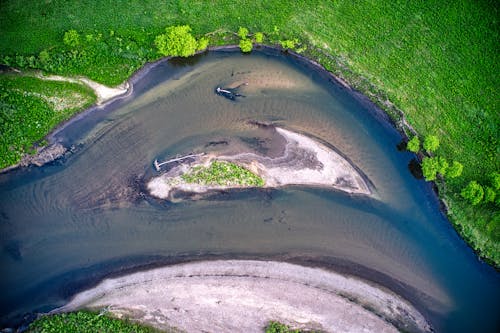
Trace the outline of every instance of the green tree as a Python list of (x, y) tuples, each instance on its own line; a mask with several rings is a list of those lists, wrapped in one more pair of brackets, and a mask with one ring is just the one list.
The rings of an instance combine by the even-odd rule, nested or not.
[(49, 61), (50, 57), (50, 56), (47, 50), (42, 50), (39, 54), (38, 58), (42, 64), (46, 64)]
[(80, 36), (78, 32), (76, 30), (72, 29), (67, 31), (64, 34), (63, 40), (64, 44), (72, 48), (73, 48), (77, 47), (80, 43)]
[(459, 177), (462, 173), (463, 169), (463, 165), (459, 162), (457, 161), (453, 161), (451, 165), (448, 168), (447, 173), (447, 177), (454, 178)]
[(419, 136), (415, 136), (410, 140), (408, 141), (407, 146), (407, 150), (414, 153), (418, 153), (418, 152), (420, 149), (420, 141), (418, 137)]
[(259, 32), (255, 33), (255, 42), (258, 43), (263, 43), (264, 39), (264, 34), (262, 32)]
[(445, 176), (447, 173), (448, 167), (449, 169), (449, 164), (447, 160), (446, 159), (442, 157), (439, 157), (437, 158), (438, 162), (438, 170), (437, 172), (442, 175)]
[(158, 35), (155, 39), (154, 43), (158, 49), (159, 54), (166, 56), (176, 56), (187, 57), (192, 55), (196, 52), (198, 45), (197, 40), (190, 34), (191, 30), (190, 26), (186, 25), (177, 26), (167, 27), (164, 34)]
[(491, 181), (491, 183), (493, 187), (493, 189), (498, 190), (500, 190), (500, 173), (496, 172), (494, 172), (490, 175)]
[(430, 152), (434, 152), (439, 146), (439, 140), (437, 136), (433, 135), (429, 135), (424, 138), (423, 146), (426, 151), (430, 153)]
[(432, 181), (436, 179), (436, 175), (439, 169), (439, 163), (438, 159), (434, 158), (426, 157), (422, 160), (422, 171), (423, 175), (427, 181)]
[(206, 49), (208, 49), (207, 48), (209, 44), (209, 39), (207, 37), (203, 37), (199, 39), (197, 43), (198, 43), (197, 48), (198, 51), (202, 51)]
[(251, 51), (253, 47), (252, 41), (248, 39), (241, 39), (239, 43), (239, 48), (240, 46), (241, 51), (247, 53)]
[(488, 186), (487, 186), (485, 187), (484, 188), (484, 202), (488, 203), (493, 202), (495, 202), (496, 194), (495, 190)]
[(478, 183), (475, 181), (470, 181), (468, 185), (462, 189), (461, 194), (462, 197), (470, 202), (472, 205), (476, 205), (480, 203), (483, 199), (484, 195), (484, 190), (482, 186)]
[(239, 33), (237, 33), (241, 40), (242, 39), (247, 39), (247, 38), (249, 32), (247, 28), (243, 27), (239, 27), (238, 32)]

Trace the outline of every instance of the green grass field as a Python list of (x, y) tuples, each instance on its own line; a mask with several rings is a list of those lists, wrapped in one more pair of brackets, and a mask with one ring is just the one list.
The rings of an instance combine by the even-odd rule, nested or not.
[[(51, 1), (3, 1), (0, 5), (0, 61), (18, 67), (34, 67), (65, 75), (84, 75), (100, 82), (112, 85), (121, 82), (144, 63), (158, 57), (153, 44), (154, 37), (163, 32), (166, 25), (189, 24), (197, 37), (216, 31), (236, 32), (241, 25), (253, 32), (264, 31), (267, 43), (274, 43), (281, 39), (296, 38), (310, 48), (305, 52), (367, 94), (386, 97), (400, 109), (420, 135), (435, 134), (442, 143), (436, 154), (465, 165), (463, 176), (440, 185), (441, 192), (446, 198), (450, 208), (450, 218), (460, 232), (482, 256), (500, 266), (500, 215), (494, 203), (471, 207), (459, 196), (460, 190), (472, 179), (487, 185), (489, 173), (500, 170), (499, 126), (500, 122), (499, 70), (500, 54), (498, 13), (499, 7), (496, 1), (391, 1), (375, 0), (353, 1), (191, 1), (163, 2), (146, 0), (140, 1), (96, 1), (55, 0)], [(81, 42), (76, 48), (63, 44), (64, 32), (72, 29), (79, 31)], [(229, 34), (210, 34), (212, 45), (238, 42)], [(41, 61), (41, 51), (49, 54), (49, 60)]]

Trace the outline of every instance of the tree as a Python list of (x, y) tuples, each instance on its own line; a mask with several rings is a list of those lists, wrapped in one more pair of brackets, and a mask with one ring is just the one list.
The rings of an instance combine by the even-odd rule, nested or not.
[(494, 172), (490, 175), (491, 181), (491, 183), (493, 187), (493, 189), (498, 190), (500, 190), (500, 173), (496, 172)]
[(436, 158), (432, 158), (426, 157), (422, 160), (422, 171), (424, 178), (428, 181), (432, 181), (436, 179), (436, 175), (439, 169), (439, 162)]
[(419, 136), (415, 136), (410, 140), (408, 141), (407, 146), (407, 150), (414, 153), (418, 153), (418, 152), (420, 149), (420, 141), (418, 137)]
[(455, 178), (461, 175), (463, 170), (463, 166), (460, 162), (456, 161), (453, 161), (451, 165), (448, 168), (447, 173), (447, 177), (454, 178)]
[(239, 43), (239, 48), (240, 46), (241, 51), (247, 53), (251, 51), (253, 47), (252, 41), (248, 39), (241, 39)]
[(431, 135), (425, 136), (423, 146), (426, 151), (430, 153), (431, 152), (435, 151), (439, 146), (439, 140), (437, 136)]
[(259, 32), (255, 33), (255, 42), (258, 43), (263, 43), (264, 38), (264, 34), (262, 32)]
[(488, 203), (493, 202), (495, 202), (496, 194), (495, 190), (488, 186), (487, 186), (485, 187), (484, 188), (484, 202)]
[(248, 33), (249, 33), (248, 29), (243, 27), (239, 27), (238, 32), (239, 33), (237, 33), (241, 40), (242, 39), (247, 39)]
[(447, 173), (448, 167), (449, 169), (449, 164), (447, 160), (446, 159), (442, 157), (439, 157), (437, 158), (438, 162), (438, 170), (437, 172), (443, 176), (445, 176)]
[(183, 25), (181, 26), (177, 26), (167, 27), (165, 30), (165, 34), (161, 34), (156, 37), (154, 42), (160, 54), (166, 56), (176, 56), (187, 57), (192, 55), (196, 52), (198, 45), (197, 40), (190, 34), (191, 28), (187, 25)]
[(462, 189), (461, 194), (462, 197), (470, 202), (473, 206), (478, 204), (482, 201), (484, 196), (484, 192), (483, 188), (480, 184), (475, 181), (470, 181), (468, 185)]
[(76, 30), (72, 29), (67, 31), (64, 34), (63, 40), (64, 44), (72, 48), (73, 48), (77, 47), (80, 43), (80, 36), (78, 32)]

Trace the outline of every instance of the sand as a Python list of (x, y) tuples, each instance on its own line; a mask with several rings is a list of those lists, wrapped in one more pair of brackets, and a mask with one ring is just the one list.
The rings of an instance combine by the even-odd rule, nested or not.
[(72, 311), (83, 308), (100, 309), (105, 308), (119, 317), (124, 316), (161, 329), (175, 328), (188, 332), (262, 332), (270, 320), (277, 320), (297, 328), (323, 330), (327, 332), (398, 332), (398, 328), (411, 332), (430, 332), (431, 328), (427, 321), (410, 303), (388, 290), (352, 277), (317, 268), (312, 268), (281, 262), (245, 260), (222, 260), (197, 262), (164, 267), (105, 280), (95, 287), (76, 295), (67, 305), (53, 312)]
[(194, 193), (202, 193), (214, 190), (223, 190), (243, 187), (236, 185), (223, 186), (217, 185), (203, 185), (186, 183), (180, 176), (194, 166), (201, 165), (207, 166), (214, 160), (222, 160), (234, 162), (250, 170), (263, 178), (266, 188), (294, 185), (318, 186), (331, 188), (352, 194), (371, 195), (372, 191), (366, 178), (356, 167), (334, 150), (321, 143), (303, 135), (281, 128), (275, 128), (276, 132), (285, 139), (284, 155), (276, 157), (269, 157), (243, 152), (230, 156), (207, 154), (188, 164), (182, 164), (159, 176), (153, 178), (146, 184), (152, 196), (162, 199), (172, 199), (175, 191), (179, 191)]

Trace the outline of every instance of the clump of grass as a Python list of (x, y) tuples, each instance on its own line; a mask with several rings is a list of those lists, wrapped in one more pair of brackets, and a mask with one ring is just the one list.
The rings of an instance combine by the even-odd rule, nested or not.
[(213, 161), (208, 167), (202, 166), (197, 166), (193, 168), (188, 172), (182, 175), (181, 178), (188, 183), (194, 183), (202, 185), (238, 186), (261, 187), (264, 185), (264, 180), (260, 177), (247, 169), (234, 163), (223, 161)]
[(38, 319), (31, 324), (28, 329), (27, 333), (57, 333), (64, 332), (83, 333), (106, 332), (139, 333), (158, 333), (159, 331), (150, 327), (142, 326), (138, 324), (113, 318), (99, 313), (84, 311), (78, 311), (76, 312), (66, 313), (48, 316), (44, 316)]

